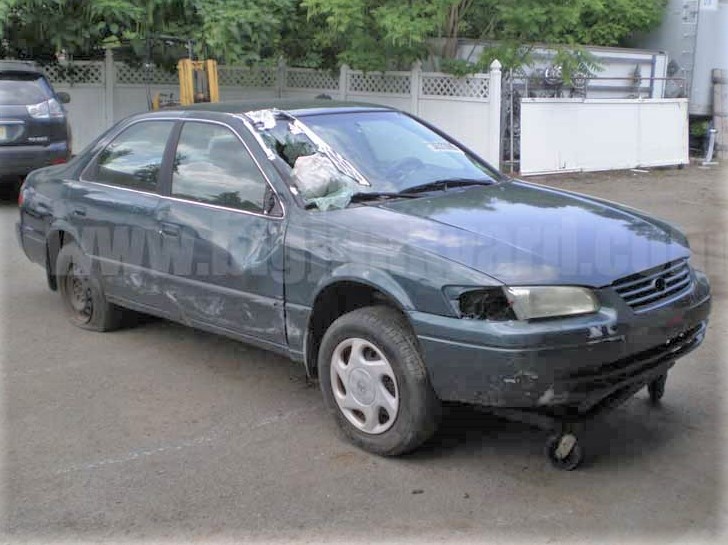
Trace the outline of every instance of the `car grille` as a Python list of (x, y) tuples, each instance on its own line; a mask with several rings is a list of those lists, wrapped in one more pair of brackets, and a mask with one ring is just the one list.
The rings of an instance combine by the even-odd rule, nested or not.
[(638, 312), (643, 312), (660, 305), (663, 301), (677, 297), (690, 288), (692, 278), (690, 266), (685, 258), (677, 261), (673, 261), (646, 271), (628, 276), (614, 282), (612, 286), (615, 290), (631, 308)]

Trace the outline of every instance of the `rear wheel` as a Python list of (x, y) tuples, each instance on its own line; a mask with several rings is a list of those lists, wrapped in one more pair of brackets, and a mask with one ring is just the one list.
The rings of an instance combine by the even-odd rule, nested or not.
[(123, 320), (123, 314), (121, 309), (106, 300), (98, 275), (93, 270), (90, 259), (75, 242), (69, 242), (61, 248), (56, 262), (57, 280), (60, 293), (69, 320), (75, 325), (84, 329), (96, 331), (108, 331), (118, 328)]
[(320, 384), (326, 405), (347, 437), (355, 444), (371, 452), (382, 455), (398, 455), (415, 449), (435, 432), (439, 415), (439, 403), (430, 385), (425, 366), (417, 349), (415, 338), (404, 318), (396, 310), (382, 306), (361, 308), (341, 316), (329, 328), (323, 338), (318, 363)]
[(9, 201), (18, 199), (19, 190), (22, 183), (22, 178), (18, 176), (19, 177), (10, 177), (6, 178), (0, 177), (0, 200)]

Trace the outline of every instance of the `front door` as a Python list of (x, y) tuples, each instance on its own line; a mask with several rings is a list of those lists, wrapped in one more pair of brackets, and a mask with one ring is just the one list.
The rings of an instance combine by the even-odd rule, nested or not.
[(230, 126), (219, 123), (187, 120), (182, 126), (173, 160), (169, 197), (159, 210), (158, 217), (163, 246), (178, 249), (172, 255), (171, 271), (173, 288), (168, 288), (167, 294), (178, 306), (184, 320), (192, 325), (209, 326), (242, 336), (252, 337), (278, 345), (285, 345), (283, 268), (283, 248), (285, 224), (281, 207), (266, 178), (243, 142)]

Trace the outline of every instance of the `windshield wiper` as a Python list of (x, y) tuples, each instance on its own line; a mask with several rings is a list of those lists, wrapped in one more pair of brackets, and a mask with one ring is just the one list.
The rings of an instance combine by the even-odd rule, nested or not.
[(358, 192), (353, 194), (350, 202), (359, 202), (382, 199), (395, 198), (415, 198), (420, 195), (413, 195), (408, 192), (375, 192)]
[(452, 178), (447, 178), (407, 188), (403, 190), (400, 194), (410, 194), (442, 190), (444, 191), (450, 188), (457, 187), (461, 187), (478, 185), (489, 186), (496, 182), (491, 179)]
[[(422, 195), (411, 195), (406, 193), (388, 192), (357, 192), (352, 195), (349, 203), (367, 203), (370, 201), (376, 201), (382, 199), (391, 199), (414, 198), (420, 197)], [(304, 205), (304, 208), (308, 210), (317, 208), (316, 202), (309, 202)]]

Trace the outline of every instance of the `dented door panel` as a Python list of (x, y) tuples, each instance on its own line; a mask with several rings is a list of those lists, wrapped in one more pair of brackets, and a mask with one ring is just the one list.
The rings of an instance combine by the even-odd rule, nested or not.
[(283, 308), (283, 255), (284, 220), (171, 199), (163, 204), (158, 214), (163, 247), (168, 248), (169, 261), (156, 264), (158, 273), (166, 278), (162, 291), (168, 303), (176, 308), (184, 322), (191, 324), (207, 324), (231, 332), (254, 337), (278, 344), (285, 344), (285, 332)]

